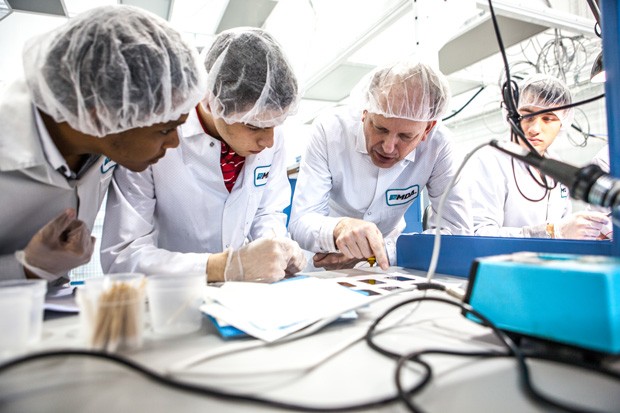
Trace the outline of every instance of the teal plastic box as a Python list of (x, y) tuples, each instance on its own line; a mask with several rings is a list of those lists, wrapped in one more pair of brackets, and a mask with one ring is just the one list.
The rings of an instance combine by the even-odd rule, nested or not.
[(547, 254), (524, 252), (512, 254), (481, 258), (473, 262), (465, 301), (503, 330), (612, 354), (620, 353), (620, 259), (613, 257), (564, 254)]

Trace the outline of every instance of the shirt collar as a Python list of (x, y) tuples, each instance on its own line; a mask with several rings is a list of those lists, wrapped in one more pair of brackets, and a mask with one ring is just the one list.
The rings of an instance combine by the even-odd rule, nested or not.
[(194, 110), (190, 110), (186, 122), (179, 126), (180, 130), (180, 135), (183, 137), (198, 136), (196, 135), (206, 134), (202, 126), (197, 114), (197, 109), (192, 109)]
[(367, 154), (368, 154), (366, 146), (366, 141), (363, 129), (363, 123), (359, 122), (356, 134), (355, 133), (356, 139), (356, 151), (360, 153)]
[(34, 105), (33, 105), (37, 129), (42, 143), (44, 153), (48, 161), (53, 168), (68, 179), (79, 179), (97, 162), (101, 155), (90, 155), (84, 162), (77, 173), (71, 170), (66, 161), (54, 143), (46, 128), (42, 118)]
[(68, 178), (75, 178), (75, 173), (70, 168), (54, 143), (45, 126), (42, 117), (34, 104), (33, 109), (38, 132), (46, 158), (53, 168)]
[(424, 143), (423, 142), (419, 142), (421, 143), (404, 158), (404, 161), (413, 162), (415, 161), (416, 157), (417, 150), (420, 144)]

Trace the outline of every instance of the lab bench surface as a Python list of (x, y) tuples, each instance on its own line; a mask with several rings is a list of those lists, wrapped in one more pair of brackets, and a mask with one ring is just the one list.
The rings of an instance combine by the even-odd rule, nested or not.
[[(396, 395), (394, 379), (396, 362), (370, 349), (363, 338), (369, 325), (390, 306), (405, 299), (420, 296), (421, 292), (399, 294), (372, 305), (360, 312), (358, 320), (334, 324), (310, 336), (278, 345), (263, 346), (234, 354), (233, 349), (258, 344), (257, 340), (246, 338), (226, 341), (220, 337), (212, 324), (205, 318), (200, 332), (171, 338), (159, 337), (147, 329), (143, 348), (121, 355), (161, 374), (176, 370), (174, 378), (189, 383), (221, 389), (226, 392), (255, 395), (283, 402), (330, 409)], [(0, 373), (0, 411), (5, 412), (116, 412), (246, 412), (289, 411), (271, 406), (200, 395), (163, 386), (119, 365), (91, 357), (64, 357), (34, 361)], [(485, 359), (435, 355), (424, 358), (433, 368), (432, 383), (412, 400), (425, 412), (547, 412), (550, 408), (532, 402), (521, 390), (515, 360), (505, 357)], [(465, 319), (458, 308), (435, 302), (426, 302), (417, 307), (409, 306), (397, 317), (402, 323), (376, 337), (379, 344), (400, 353), (429, 348), (439, 348), (464, 351), (504, 350), (490, 330)], [(563, 401), (600, 411), (617, 411), (620, 404), (620, 383), (593, 373), (554, 363), (530, 360), (531, 375), (535, 385), (547, 394)], [(42, 341), (27, 352), (63, 349), (84, 349), (79, 317), (71, 316), (45, 321)], [(179, 365), (193, 358), (222, 350), (230, 353), (181, 369)], [(376, 412), (408, 412), (403, 402), (394, 402), (385, 406), (364, 410)], [(420, 379), (420, 368), (412, 367), (403, 374), (404, 383), (410, 387)], [(316, 366), (317, 361), (344, 347), (348, 348)], [(322, 277), (341, 276), (347, 272), (318, 272)], [(428, 291), (427, 296), (448, 297), (442, 293)], [(418, 271), (401, 269), (416, 275), (424, 275)]]

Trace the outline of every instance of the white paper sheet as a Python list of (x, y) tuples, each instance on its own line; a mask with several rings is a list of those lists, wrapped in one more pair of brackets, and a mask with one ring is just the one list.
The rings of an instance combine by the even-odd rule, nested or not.
[(299, 330), (321, 319), (334, 316), (364, 305), (371, 301), (368, 297), (331, 281), (308, 277), (271, 284), (247, 283), (226, 283), (221, 288), (207, 290), (207, 303), (201, 308), (204, 312), (237, 328), (251, 335), (266, 341), (273, 341)]

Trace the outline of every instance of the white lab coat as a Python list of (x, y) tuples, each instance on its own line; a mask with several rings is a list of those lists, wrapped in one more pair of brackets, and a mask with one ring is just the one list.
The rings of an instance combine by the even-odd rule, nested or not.
[[(609, 146), (605, 145), (598, 151), (592, 159), (590, 163), (599, 166), (604, 172), (609, 173), (610, 171)], [(591, 211), (597, 211), (602, 212), (609, 215), (612, 211), (608, 208), (591, 204), (587, 204), (586, 210)], [(612, 222), (609, 222), (605, 230), (601, 231), (606, 234), (611, 234), (612, 228)]]
[(78, 180), (68, 180), (48, 163), (42, 145), (36, 125), (33, 105), (25, 81), (20, 79), (9, 84), (0, 92), (0, 169), (0, 263), (0, 278), (5, 279), (25, 278), (23, 268), (15, 259), (13, 255), (16, 250), (23, 249), (37, 231), (67, 208), (76, 208), (79, 218), (91, 229), (111, 178), (115, 163), (102, 157)]
[(609, 146), (605, 145), (598, 151), (592, 159), (590, 163), (600, 167), (604, 172), (609, 173), (610, 169), (609, 150)]
[(230, 246), (236, 250), (246, 242), (265, 236), (286, 236), (286, 215), (282, 212), (290, 203), (291, 190), (286, 171), (283, 137), (279, 128), (275, 128), (274, 145), (257, 155), (248, 156), (231, 193), (225, 188), (220, 165), (221, 142), (203, 132), (195, 110), (191, 110), (186, 123), (179, 128), (180, 146), (166, 153), (159, 162), (139, 174), (120, 167), (116, 170), (107, 202), (101, 249), (101, 261), (104, 272), (138, 271), (147, 274), (205, 273), (209, 254), (222, 252)]
[[(485, 147), (472, 156), (469, 163), (466, 167), (472, 205), (475, 235), (509, 237), (523, 237), (528, 235), (524, 233), (523, 227), (543, 225), (550, 222), (554, 222), (570, 214), (571, 210), (568, 188), (559, 183), (539, 202), (532, 202), (522, 196), (519, 189), (529, 198), (533, 200), (538, 200), (544, 195), (545, 189), (536, 184), (527, 170), (527, 165), (514, 159), (514, 174), (518, 183), (518, 188), (513, 175), (512, 159), (509, 155), (505, 154), (494, 148)], [(548, 150), (546, 156), (554, 158), (553, 153)], [(549, 177), (548, 182), (554, 182)]]
[[(332, 231), (341, 217), (349, 217), (374, 222), (384, 236), (387, 254), (392, 265), (396, 264), (395, 240), (405, 227), (404, 214), (426, 185), (434, 209), (459, 166), (455, 161), (449, 133), (445, 127), (437, 125), (423, 142), (403, 160), (390, 168), (379, 168), (373, 164), (367, 152), (361, 116), (353, 113), (345, 106), (325, 113), (314, 122), (312, 135), (306, 153), (302, 159), (295, 192), (289, 228), (292, 237), (303, 248), (313, 252), (336, 252)], [(451, 190), (445, 205), (442, 232), (450, 234), (472, 234), (469, 202), (466, 196), (466, 191), (459, 183)], [(431, 227), (436, 225), (431, 217)]]

